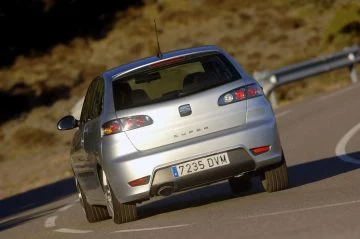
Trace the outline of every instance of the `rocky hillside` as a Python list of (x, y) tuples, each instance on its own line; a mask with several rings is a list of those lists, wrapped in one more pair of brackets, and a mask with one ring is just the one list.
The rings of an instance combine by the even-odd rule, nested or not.
[[(72, 132), (61, 133), (56, 131), (57, 120), (68, 113), (77, 100), (82, 97), (90, 80), (102, 71), (135, 59), (153, 55), (156, 49), (153, 20), (157, 20), (160, 42), (163, 51), (207, 44), (214, 44), (226, 49), (250, 73), (278, 67), (305, 59), (340, 50), (347, 45), (360, 44), (360, 3), (356, 0), (306, 0), (300, 1), (264, 0), (166, 0), (137, 2), (130, 5), (97, 8), (96, 4), (90, 5), (104, 14), (95, 11), (96, 21), (88, 21), (85, 28), (80, 28), (79, 16), (76, 11), (86, 12), (85, 1), (78, 0), (76, 5), (65, 23), (70, 27), (71, 34), (67, 32), (63, 25), (54, 25), (48, 33), (39, 30), (25, 31), (30, 37), (24, 37), (15, 31), (10, 32), (24, 41), (31, 39), (25, 45), (7, 39), (7, 47), (3, 54), (7, 58), (0, 63), (0, 102), (4, 110), (0, 117), (0, 199), (47, 183), (71, 176), (68, 159)], [(312, 93), (348, 84), (346, 72), (341, 71), (326, 76), (315, 82), (303, 82), (297, 85), (288, 86), (281, 90), (279, 96), (284, 102), (298, 98), (299, 93)], [(42, 1), (42, 11), (50, 11), (45, 19), (41, 14), (31, 23), (52, 19), (51, 16), (60, 16), (65, 19), (68, 5), (62, 8), (56, 5), (56, 1)], [(41, 33), (41, 41), (37, 42), (31, 33)], [(0, 15), (9, 20), (13, 19), (6, 14)], [(15, 47), (16, 51), (12, 52), (10, 47)], [(27, 14), (28, 19), (32, 18), (32, 14)]]

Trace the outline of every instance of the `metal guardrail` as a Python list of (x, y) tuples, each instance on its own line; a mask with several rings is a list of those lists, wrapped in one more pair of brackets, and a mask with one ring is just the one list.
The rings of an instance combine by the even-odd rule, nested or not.
[(270, 100), (273, 107), (277, 107), (276, 88), (286, 84), (294, 82), (305, 79), (307, 77), (313, 76), (331, 71), (337, 69), (347, 67), (349, 68), (351, 81), (354, 83), (358, 82), (358, 79), (356, 69), (356, 64), (360, 63), (360, 51), (359, 46), (356, 45), (345, 49), (343, 51), (326, 56), (317, 58), (299, 63), (280, 68), (272, 71), (256, 72), (254, 74), (254, 78), (259, 81), (263, 88), (265, 94), (268, 96), (270, 95)]

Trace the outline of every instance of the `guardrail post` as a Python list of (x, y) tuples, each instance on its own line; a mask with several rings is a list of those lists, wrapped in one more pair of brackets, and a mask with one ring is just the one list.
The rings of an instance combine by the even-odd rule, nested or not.
[(349, 68), (350, 72), (350, 76), (352, 83), (357, 83), (358, 81), (357, 73), (356, 69), (356, 65), (354, 64), (352, 65), (350, 65)]
[(275, 90), (272, 90), (270, 94), (270, 101), (273, 108), (277, 108), (278, 104), (277, 101), (276, 94)]
[[(276, 95), (275, 89), (273, 89), (270, 94), (270, 101), (273, 108), (277, 108), (278, 104), (277, 100)], [(275, 75), (271, 75), (269, 80), (270, 82), (271, 83), (275, 85), (276, 85), (277, 81), (277, 77)]]
[(353, 62), (353, 64), (349, 66), (350, 76), (352, 83), (354, 83), (358, 82), (357, 72), (356, 70), (355, 55), (352, 53), (351, 52), (348, 56), (348, 59)]

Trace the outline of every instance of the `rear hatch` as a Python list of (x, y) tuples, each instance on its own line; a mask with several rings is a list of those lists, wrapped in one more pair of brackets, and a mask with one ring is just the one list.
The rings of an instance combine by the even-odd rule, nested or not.
[(113, 93), (115, 106), (118, 118), (145, 116), (148, 122), (145, 127), (137, 127), (125, 132), (129, 139), (136, 148), (141, 151), (179, 142), (242, 125), (246, 123), (246, 115), (247, 107), (246, 100), (221, 106), (219, 100), (225, 93), (246, 84), (239, 74), (223, 54), (217, 53), (208, 53), (204, 54), (173, 58), (156, 63), (121, 77), (113, 82)]

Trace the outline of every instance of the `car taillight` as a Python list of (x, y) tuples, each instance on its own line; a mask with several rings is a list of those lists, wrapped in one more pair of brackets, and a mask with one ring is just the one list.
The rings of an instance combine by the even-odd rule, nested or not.
[(263, 91), (262, 90), (259, 86), (260, 85), (254, 84), (252, 85), (250, 85), (246, 87), (247, 98), (251, 98), (261, 95), (263, 95)]
[(109, 135), (121, 132), (122, 131), (121, 122), (120, 124), (119, 120), (113, 120), (106, 123), (102, 126), (104, 136), (105, 135)]
[(263, 92), (261, 88), (258, 84), (252, 84), (250, 85), (249, 85), (232, 90), (224, 94), (219, 98), (218, 103), (219, 106), (225, 105), (252, 98), (263, 95)]
[(239, 101), (246, 99), (246, 90), (244, 88), (240, 88), (234, 91), (235, 99)]
[(122, 132), (127, 131), (146, 126), (150, 125), (154, 122), (153, 121), (149, 116), (143, 115), (139, 115), (135, 116), (125, 117), (118, 119), (112, 120), (103, 124), (102, 129), (103, 135), (110, 135)]

